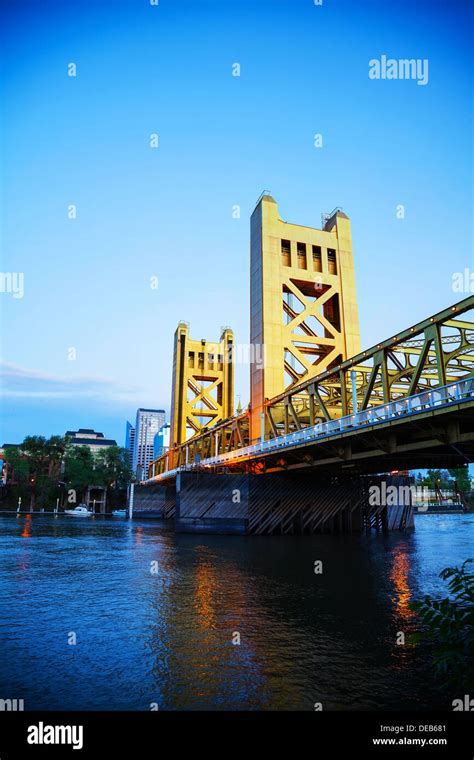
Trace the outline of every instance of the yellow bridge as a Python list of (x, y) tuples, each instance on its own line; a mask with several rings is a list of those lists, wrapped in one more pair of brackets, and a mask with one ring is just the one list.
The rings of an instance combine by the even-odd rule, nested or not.
[[(251, 280), (250, 405), (234, 414), (234, 364), (239, 350), (230, 327), (224, 330), (218, 343), (191, 340), (186, 323), (179, 323), (175, 336), (172, 390), (170, 450), (150, 465), (147, 486), (159, 484), (182, 488), (183, 478), (188, 472), (195, 487), (197, 474), (219, 476), (208, 482), (210, 490), (222, 488), (223, 475), (259, 475), (259, 481), (262, 474), (309, 473), (326, 477), (352, 473), (356, 475), (438, 466), (454, 466), (473, 460), (474, 359), (473, 295), (390, 337), (370, 349), (361, 351), (350, 221), (340, 208), (323, 217), (322, 230), (282, 222), (274, 198), (264, 193), (251, 216)], [(165, 517), (175, 513), (174, 500), (170, 508), (162, 507)], [(287, 496), (295, 501), (295, 479)], [(280, 477), (277, 491), (285, 491)]]

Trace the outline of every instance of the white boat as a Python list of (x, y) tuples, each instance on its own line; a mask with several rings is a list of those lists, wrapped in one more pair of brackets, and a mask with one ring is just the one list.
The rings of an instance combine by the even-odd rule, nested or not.
[(126, 513), (126, 509), (119, 509), (117, 510), (113, 510), (112, 512), (112, 516), (121, 517), (125, 517), (127, 512)]
[(65, 515), (77, 517), (90, 517), (92, 514), (85, 505), (80, 505), (75, 508), (71, 510), (65, 510), (64, 513)]

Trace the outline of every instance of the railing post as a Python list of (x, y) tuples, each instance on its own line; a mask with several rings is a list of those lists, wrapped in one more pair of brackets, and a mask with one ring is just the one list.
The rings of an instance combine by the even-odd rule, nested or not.
[(352, 403), (353, 414), (356, 415), (356, 419), (357, 421), (358, 405), (357, 399), (356, 376), (356, 371), (353, 369), (350, 374), (351, 378)]

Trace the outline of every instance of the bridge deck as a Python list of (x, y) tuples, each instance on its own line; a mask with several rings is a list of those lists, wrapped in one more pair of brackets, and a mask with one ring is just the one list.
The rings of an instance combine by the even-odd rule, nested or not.
[(456, 464), (472, 460), (474, 441), (473, 431), (474, 417), (474, 377), (466, 379), (407, 397), (354, 414), (325, 422), (285, 435), (191, 463), (150, 478), (147, 483), (165, 482), (175, 477), (178, 472), (218, 468), (237, 469), (249, 463), (262, 463), (265, 472), (302, 467), (353, 468), (373, 473), (387, 466), (410, 470), (415, 466), (435, 466), (435, 460)]

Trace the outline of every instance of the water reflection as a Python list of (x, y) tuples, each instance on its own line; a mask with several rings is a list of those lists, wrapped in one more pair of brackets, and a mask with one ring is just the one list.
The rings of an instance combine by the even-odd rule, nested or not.
[(390, 579), (393, 583), (395, 593), (393, 598), (395, 603), (397, 612), (402, 621), (406, 622), (413, 618), (414, 614), (409, 605), (412, 598), (412, 593), (409, 580), (410, 566), (410, 557), (407, 545), (400, 543), (394, 547), (392, 565), (390, 575)]
[[(438, 574), (444, 565), (460, 564), (469, 554), (474, 516), (442, 516), (446, 528), (439, 532), (435, 518), (423, 518), (414, 533), (370, 536), (255, 537), (177, 536), (162, 524), (106, 520), (81, 521), (27, 515), (23, 519), (0, 518), (0, 550), (5, 563), (0, 573), (0, 603), (5, 611), (0, 627), (3, 655), (0, 667), (0, 679), (4, 693), (25, 695), (27, 709), (148, 709), (153, 701), (162, 709), (314, 709), (314, 702), (322, 702), (324, 709), (389, 709), (444, 705), (444, 698), (433, 678), (422, 647), (397, 647), (397, 630), (410, 631), (416, 621), (408, 606), (412, 598), (440, 592)], [(65, 644), (67, 630), (80, 630), (80, 645), (73, 653)], [(323, 575), (314, 575), (315, 559), (323, 561)], [(234, 631), (240, 634), (240, 645), (233, 642)], [(159, 572), (149, 572), (154, 561)]]
[(195, 609), (198, 616), (199, 626), (204, 630), (213, 630), (216, 626), (216, 611), (215, 607), (218, 590), (217, 586), (216, 571), (212, 564), (203, 557), (199, 558), (195, 575), (196, 588), (195, 593)]
[(32, 518), (31, 514), (27, 514), (24, 520), (23, 527), (21, 534), (22, 538), (27, 538), (31, 537)]

